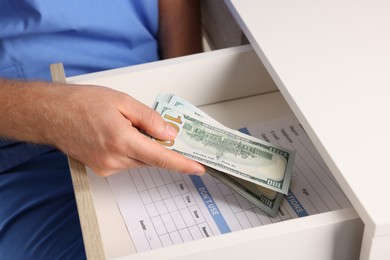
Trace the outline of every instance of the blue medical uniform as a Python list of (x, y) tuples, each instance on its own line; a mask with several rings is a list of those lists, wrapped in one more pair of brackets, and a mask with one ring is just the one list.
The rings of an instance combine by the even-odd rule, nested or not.
[[(64, 1), (48, 0), (1, 0), (0, 5), (0, 78), (19, 79), (50, 80), (49, 64), (63, 62), (67, 76), (71, 76), (158, 60), (158, 49), (156, 38), (158, 23), (158, 11), (157, 0), (68, 0)], [(29, 144), (0, 138), (0, 259), (84, 259), (85, 255), (78, 216), (66, 156), (49, 146)]]

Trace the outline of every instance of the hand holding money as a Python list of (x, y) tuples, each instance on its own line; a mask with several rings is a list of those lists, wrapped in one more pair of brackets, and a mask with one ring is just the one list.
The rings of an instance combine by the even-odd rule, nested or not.
[(173, 141), (158, 141), (163, 145), (187, 157), (199, 162), (208, 167), (208, 173), (233, 189), (269, 214), (275, 217), (284, 193), (287, 194), (291, 177), (291, 172), (295, 155), (293, 151), (276, 146), (261, 140), (228, 128), (222, 125), (188, 102), (174, 95), (159, 95), (154, 105), (154, 109), (162, 115), (163, 119), (170, 123), (178, 132), (178, 136)]

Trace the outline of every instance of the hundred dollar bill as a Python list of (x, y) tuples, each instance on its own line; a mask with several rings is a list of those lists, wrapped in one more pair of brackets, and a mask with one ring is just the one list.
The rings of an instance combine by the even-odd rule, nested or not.
[(287, 194), (291, 177), (291, 173), (294, 156), (294, 152), (283, 148), (272, 145), (262, 140), (246, 135), (223, 126), (211, 123), (199, 116), (185, 114), (173, 106), (164, 102), (156, 102), (154, 109), (161, 114), (161, 116), (178, 130), (178, 135), (176, 139), (168, 142), (158, 141), (163, 145), (203, 164), (210, 167), (233, 176), (253, 183), (284, 194)]
[(278, 211), (284, 195), (275, 191), (266, 188), (244, 180), (238, 178), (211, 168), (207, 166), (207, 173), (213, 177), (219, 180), (224, 184), (232, 189), (269, 215), (275, 217)]
[[(206, 167), (206, 172), (223, 183), (224, 184), (232, 189), (269, 215), (275, 218), (283, 198), (283, 194), (274, 191), (255, 184), (232, 176), (209, 167)], [(159, 94), (155, 101), (158, 102), (166, 103), (170, 104), (179, 110), (188, 114), (201, 116), (211, 122), (215, 125), (221, 125), (220, 123), (192, 104), (178, 96), (171, 94)]]
[(173, 106), (178, 110), (184, 113), (184, 114), (188, 114), (192, 115), (194, 114), (203, 118), (210, 122), (211, 122), (215, 125), (222, 125), (221, 123), (211, 117), (200, 109), (195, 106), (191, 103), (185, 100), (178, 96), (171, 94), (166, 94), (160, 93), (157, 97), (153, 106), (154, 107), (155, 107), (157, 103), (165, 103), (169, 104)]

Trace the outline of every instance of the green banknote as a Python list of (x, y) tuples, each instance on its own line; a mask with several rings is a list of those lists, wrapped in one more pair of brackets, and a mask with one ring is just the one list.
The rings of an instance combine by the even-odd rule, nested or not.
[(222, 125), (216, 120), (211, 117), (200, 109), (195, 106), (191, 103), (185, 100), (178, 96), (171, 94), (158, 94), (158, 95), (153, 106), (155, 108), (157, 103), (166, 103), (174, 107), (185, 114), (194, 115), (201, 117), (205, 119), (209, 122), (214, 124), (215, 125)]
[(284, 195), (275, 191), (266, 188), (230, 175), (216, 170), (209, 167), (207, 167), (207, 173), (213, 177), (217, 179), (235, 191), (242, 196), (269, 215), (275, 217), (278, 211)]
[(193, 113), (192, 114), (184, 109), (180, 109), (164, 101), (155, 102), (155, 110), (161, 114), (164, 119), (177, 129), (179, 133), (176, 139), (168, 142), (159, 141), (168, 148), (176, 151), (207, 166), (232, 176), (283, 194), (287, 194), (291, 177), (291, 173), (294, 157), (294, 152), (268, 143), (264, 141), (241, 133), (223, 126)]
[[(232, 189), (269, 215), (273, 217), (276, 216), (284, 195), (280, 193), (241, 179), (209, 167), (205, 167), (208, 174), (217, 179)], [(156, 107), (158, 102), (163, 103), (167, 103), (173, 106), (178, 110), (186, 114), (199, 116), (205, 119), (214, 125), (223, 125), (189, 102), (173, 94), (159, 94), (156, 99), (154, 107)]]

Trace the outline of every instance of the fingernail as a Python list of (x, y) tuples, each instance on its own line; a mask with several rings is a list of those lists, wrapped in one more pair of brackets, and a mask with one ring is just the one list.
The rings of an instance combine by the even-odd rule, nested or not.
[(190, 175), (203, 176), (204, 175), (204, 171), (203, 173), (199, 172), (196, 173), (194, 173)]
[(169, 137), (174, 138), (177, 136), (177, 132), (175, 128), (168, 123), (166, 127), (166, 132)]
[(192, 173), (192, 175), (203, 176), (205, 173), (205, 171), (203, 167), (199, 165), (200, 166), (195, 168), (199, 168)]

